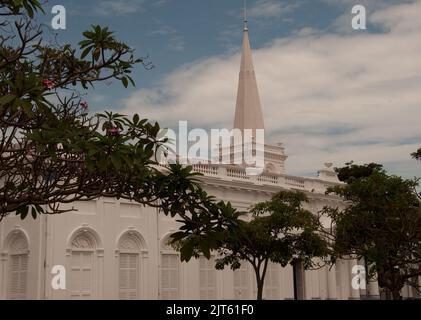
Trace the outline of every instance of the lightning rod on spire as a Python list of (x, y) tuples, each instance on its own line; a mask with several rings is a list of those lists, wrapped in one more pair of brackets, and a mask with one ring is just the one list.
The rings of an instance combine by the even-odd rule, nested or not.
[(247, 2), (248, 1), (244, 0), (244, 31), (248, 31), (248, 24), (247, 9)]

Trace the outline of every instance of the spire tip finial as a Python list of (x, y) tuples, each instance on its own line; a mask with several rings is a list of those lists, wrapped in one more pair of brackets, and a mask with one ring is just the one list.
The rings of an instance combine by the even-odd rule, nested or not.
[(248, 1), (244, 0), (244, 31), (248, 31), (248, 24), (247, 9), (247, 2)]

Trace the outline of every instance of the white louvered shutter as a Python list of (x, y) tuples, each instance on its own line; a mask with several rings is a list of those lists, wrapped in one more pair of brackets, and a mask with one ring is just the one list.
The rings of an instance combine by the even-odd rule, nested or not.
[(89, 299), (92, 297), (93, 265), (93, 253), (90, 251), (82, 251), (80, 252), (76, 251), (72, 252), (71, 263), (72, 263), (71, 268), (71, 297), (74, 299)]
[(174, 300), (180, 298), (179, 286), (180, 278), (179, 259), (178, 255), (172, 254), (162, 254), (161, 261), (161, 299), (166, 300)]
[(267, 269), (264, 286), (264, 299), (271, 300), (276, 300), (280, 299), (280, 270), (279, 265), (269, 262)]
[(8, 292), (8, 299), (26, 299), (27, 295), (27, 283), (28, 261), (28, 254), (22, 254), (18, 255), (10, 255), (10, 274)]
[(337, 282), (338, 298), (344, 300), (348, 299), (352, 296), (351, 291), (352, 291), (351, 282), (351, 271), (349, 267), (349, 261), (347, 260), (340, 260), (336, 262)]
[(120, 253), (119, 272), (119, 295), (120, 299), (125, 300), (134, 300), (138, 298), (138, 277), (139, 271), (138, 254), (132, 253)]
[(237, 300), (249, 299), (249, 276), (248, 269), (245, 261), (241, 265), (240, 269), (235, 270), (234, 273), (234, 298)]
[(216, 277), (215, 262), (213, 257), (209, 260), (202, 256), (199, 259), (199, 274), (200, 280), (199, 278), (200, 290), (200, 300), (216, 300)]

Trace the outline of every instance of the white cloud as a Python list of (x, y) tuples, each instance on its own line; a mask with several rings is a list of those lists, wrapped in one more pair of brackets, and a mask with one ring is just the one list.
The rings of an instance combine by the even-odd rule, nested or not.
[(167, 25), (160, 25), (158, 28), (149, 32), (149, 35), (154, 36), (156, 35), (161, 36), (172, 35), (176, 33), (177, 33), (176, 29)]
[(103, 0), (95, 2), (94, 12), (99, 15), (106, 16), (111, 16), (115, 15), (122, 16), (131, 14), (135, 14), (143, 11), (143, 6), (144, 0)]
[(403, 4), (398, 6), (386, 8), (386, 9), (376, 12), (370, 17), (371, 21), (374, 23), (380, 24), (395, 33), (418, 32), (421, 30), (421, 23), (420, 14), (421, 6), (418, 2), (418, 5), (408, 4)]
[(96, 103), (98, 103), (106, 101), (108, 97), (106, 96), (108, 95), (100, 94), (93, 94), (95, 95), (91, 95), (89, 99), (90, 100)]
[(278, 0), (258, 0), (255, 5), (251, 7), (248, 11), (248, 16), (255, 18), (262, 18), (279, 17), (295, 9), (299, 5), (298, 2), (286, 4), (281, 2)]
[[(313, 172), (321, 167), (322, 163), (333, 161), (338, 166), (349, 160), (364, 162), (375, 161), (389, 164), (396, 172), (412, 176), (420, 173), (419, 164), (409, 161), (409, 154), (421, 146), (421, 58), (421, 0), (412, 4), (394, 5), (373, 12), (372, 17), (374, 23), (385, 28), (385, 33), (370, 34), (366, 32), (354, 32), (346, 35), (324, 34), (307, 30), (283, 39), (278, 39), (265, 47), (254, 51), (255, 65), (269, 138), (273, 142), (283, 142), (290, 157), (287, 162), (289, 173)], [(156, 88), (140, 90), (124, 100), (127, 112), (137, 112), (148, 118), (157, 119), (163, 126), (175, 126), (179, 120), (188, 120), (192, 127), (214, 128), (231, 127), (233, 122), (240, 55), (236, 53), (195, 62), (181, 68), (166, 77)], [(409, 170), (408, 163), (412, 163)]]
[(166, 5), (171, 1), (169, 0), (153, 0), (152, 4), (151, 2), (152, 7), (157, 8), (158, 8), (162, 7)]
[(160, 22), (158, 22), (159, 26), (155, 29), (149, 32), (148, 35), (153, 37), (157, 36), (168, 37), (168, 47), (170, 50), (177, 51), (182, 51), (185, 49), (186, 43), (185, 38), (174, 28), (170, 26), (163, 24)]
[(176, 51), (182, 51), (185, 49), (186, 43), (186, 42), (183, 36), (179, 35), (175, 35), (170, 38), (168, 45), (169, 49)]

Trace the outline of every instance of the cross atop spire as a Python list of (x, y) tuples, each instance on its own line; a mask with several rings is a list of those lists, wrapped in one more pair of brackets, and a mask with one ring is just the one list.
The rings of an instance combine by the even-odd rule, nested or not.
[(247, 0), (244, 0), (244, 31), (248, 31), (248, 24), (247, 9)]

